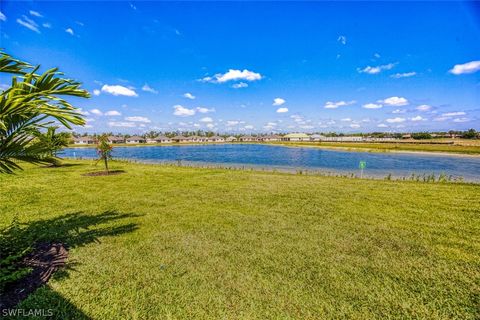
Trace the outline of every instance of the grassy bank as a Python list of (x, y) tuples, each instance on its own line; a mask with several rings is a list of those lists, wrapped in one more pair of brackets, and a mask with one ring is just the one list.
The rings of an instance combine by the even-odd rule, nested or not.
[(440, 144), (418, 143), (410, 143), (406, 142), (398, 143), (364, 143), (360, 142), (356, 143), (340, 142), (287, 142), (289, 143), (278, 142), (279, 145), (292, 146), (315, 147), (329, 149), (339, 149), (343, 150), (360, 151), (389, 152), (436, 152), (461, 154), (480, 155), (480, 145), (458, 143), (460, 144)]
[(174, 167), (120, 163), (113, 163), (111, 168), (127, 172), (112, 176), (87, 177), (80, 174), (101, 169), (86, 161), (77, 161), (60, 168), (31, 167), (17, 175), (0, 176), (1, 199), (0, 204), (1, 225), (6, 226), (15, 215), (33, 231), (70, 244), (69, 268), (21, 304), (22, 308), (52, 308), (56, 318), (63, 319), (213, 319), (313, 319), (350, 318), (373, 319), (399, 318), (406, 319), (478, 319), (480, 295), (480, 186), (464, 184), (431, 184), (414, 182), (380, 181), (274, 173)]
[[(365, 151), (386, 152), (397, 151), (420, 152), (438, 152), (475, 155), (480, 155), (480, 143), (473, 142), (470, 140), (460, 140), (453, 144), (440, 143), (443, 141), (436, 141), (436, 143), (410, 143), (406, 142), (392, 143), (360, 143), (338, 142), (246, 142), (243, 144), (269, 144), (289, 146), (293, 146), (314, 147), (330, 149), (336, 149), (356, 151)], [(181, 146), (204, 145), (230, 144), (232, 143), (179, 143), (157, 144), (151, 144), (144, 143), (140, 144), (115, 144), (114, 147), (127, 147), (150, 146)], [(90, 148), (94, 148), (96, 145), (75, 145), (73, 144), (68, 147)], [(236, 142), (232, 144), (242, 144), (244, 142)]]

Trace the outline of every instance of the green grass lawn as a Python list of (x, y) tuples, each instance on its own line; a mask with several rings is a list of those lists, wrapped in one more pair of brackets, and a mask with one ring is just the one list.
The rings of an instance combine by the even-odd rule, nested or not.
[(127, 171), (121, 175), (89, 177), (80, 174), (101, 169), (86, 161), (68, 161), (69, 166), (54, 168), (29, 167), (16, 175), (1, 175), (0, 223), (5, 227), (16, 214), (29, 230), (46, 238), (66, 241), (71, 247), (68, 268), (20, 304), (22, 308), (52, 308), (57, 319), (305, 319), (479, 319), (480, 312), (480, 185), (367, 180), (248, 171), (190, 168), (120, 163), (113, 163), (112, 168)]

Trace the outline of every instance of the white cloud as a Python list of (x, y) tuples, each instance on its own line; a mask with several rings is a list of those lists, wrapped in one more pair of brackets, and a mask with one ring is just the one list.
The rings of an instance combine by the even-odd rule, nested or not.
[(50, 23), (46, 22), (47, 23), (43, 23), (42, 26), (45, 28), (51, 28), (52, 27)]
[(195, 96), (190, 93), (185, 93), (183, 96), (186, 98), (193, 100), (196, 98)]
[(229, 71), (223, 74), (219, 73), (211, 77), (204, 77), (201, 81), (207, 82), (218, 83), (222, 83), (230, 81), (242, 80), (249, 81), (254, 81), (262, 79), (262, 75), (259, 73), (253, 72), (246, 69), (242, 71), (234, 69), (229, 69)]
[(374, 55), (375, 59), (376, 57), (377, 59), (381, 57), (382, 56), (378, 53), (375, 53)]
[(93, 93), (95, 96), (99, 96), (101, 92), (99, 89), (95, 89), (94, 88)]
[(125, 127), (129, 128), (136, 127), (136, 123), (132, 122), (108, 122), (108, 125), (111, 127)]
[(207, 122), (205, 123), (213, 122), (213, 119), (210, 117), (204, 117), (199, 120), (201, 122)]
[(244, 128), (250, 130), (254, 129), (254, 126), (252, 125), (247, 125), (245, 126), (244, 127)]
[(106, 116), (120, 116), (121, 114), (120, 112), (115, 110), (110, 110), (112, 111), (108, 111), (103, 114)]
[(393, 111), (392, 110), (392, 114), (401, 114), (406, 113), (406, 110), (404, 109), (397, 109)]
[(377, 125), (377, 127), (382, 128), (387, 128), (388, 126), (388, 125), (381, 123)]
[(344, 45), (346, 45), (347, 41), (347, 40), (346, 36), (342, 35), (340, 35), (337, 39), (337, 41), (343, 44)]
[(229, 126), (234, 126), (239, 124), (239, 121), (233, 120), (229, 120), (226, 125)]
[(444, 117), (448, 117), (459, 116), (466, 115), (466, 113), (464, 112), (449, 112), (447, 113), (443, 113), (442, 116)]
[(65, 32), (68, 33), (73, 36), (74, 34), (74, 32), (72, 28), (69, 28), (65, 29)]
[(289, 111), (288, 108), (284, 107), (280, 108), (279, 108), (275, 111), (278, 113), (285, 113)]
[(386, 119), (386, 122), (391, 123), (401, 123), (405, 121), (406, 120), (405, 118), (397, 117), (396, 118), (392, 118)]
[(460, 118), (455, 118), (453, 121), (453, 122), (460, 123), (471, 121), (469, 120), (471, 119), (464, 117)]
[(353, 120), (350, 118), (344, 118), (342, 119), (341, 120), (341, 121), (346, 122), (350, 122)]
[(143, 91), (148, 92), (155, 94), (159, 93), (158, 92), (158, 91), (151, 87), (147, 84), (145, 84), (142, 88)]
[(36, 11), (31, 10), (29, 11), (30, 15), (41, 18), (43, 17), (40, 13)]
[(432, 107), (429, 105), (420, 105), (416, 107), (416, 110), (423, 112), (425, 112), (431, 110)]
[(432, 120), (436, 121), (443, 121), (451, 119), (451, 117), (447, 117), (442, 116), (438, 117), (437, 117)]
[(346, 106), (351, 105), (357, 102), (353, 100), (351, 101), (336, 101), (338, 102), (327, 101), (325, 105), (324, 104), (324, 108), (329, 109), (335, 109), (341, 106)]
[(21, 20), (20, 18), (16, 19), (16, 22), (21, 25), (27, 28), (32, 31), (37, 32), (35, 33), (40, 33), (37, 23), (24, 15), (23, 15)]
[(237, 89), (241, 88), (245, 88), (248, 87), (248, 84), (243, 82), (238, 82), (240, 83), (236, 83), (232, 85), (232, 88)]
[(138, 116), (131, 116), (129, 117), (125, 117), (125, 120), (133, 122), (136, 122), (149, 123), (152, 121), (146, 117)]
[(0, 14), (0, 20), (2, 21), (6, 21), (7, 19), (7, 18), (1, 11)]
[(476, 72), (480, 70), (480, 61), (473, 61), (462, 64), (458, 64), (453, 67), (449, 72), (455, 75), (466, 74), (472, 73)]
[(397, 63), (389, 63), (389, 64), (372, 67), (373, 66), (368, 66), (362, 69), (358, 69), (356, 70), (360, 73), (377, 74), (384, 70), (389, 70), (393, 68), (396, 64)]
[(416, 75), (416, 72), (408, 72), (404, 73), (397, 73), (393, 75), (390, 76), (390, 77), (398, 79), (399, 78), (411, 77)]
[(411, 118), (410, 119), (410, 120), (415, 122), (418, 121), (422, 121), (426, 120), (426, 119), (420, 116), (416, 116)]
[(200, 113), (204, 113), (215, 112), (215, 109), (213, 108), (209, 108), (211, 109), (204, 107), (197, 107), (196, 110)]
[(360, 125), (358, 124), (350, 124), (350, 127), (353, 128), (360, 128)]
[(380, 104), (368, 103), (369, 104), (364, 104), (362, 107), (366, 109), (378, 109), (384, 107)]
[(184, 107), (180, 105), (176, 105), (174, 106), (173, 107), (174, 111), (173, 114), (177, 116), (183, 116), (183, 117), (187, 116), (191, 116), (195, 115), (196, 111), (193, 109), (189, 109)]
[(284, 99), (280, 98), (276, 98), (273, 100), (273, 104), (271, 105), (275, 106), (279, 106), (283, 105), (286, 101)]
[(115, 96), (122, 96), (137, 97), (138, 95), (135, 91), (129, 88), (119, 85), (111, 85), (105, 84), (101, 89), (102, 92), (105, 92), (111, 94)]
[(379, 100), (378, 102), (390, 106), (401, 106), (408, 105), (408, 103), (409, 103), (407, 99), (402, 97), (392, 96), (394, 97), (390, 97), (383, 100)]
[(100, 116), (104, 114), (98, 109), (93, 109), (89, 111), (91, 112), (89, 113), (93, 113), (92, 114)]

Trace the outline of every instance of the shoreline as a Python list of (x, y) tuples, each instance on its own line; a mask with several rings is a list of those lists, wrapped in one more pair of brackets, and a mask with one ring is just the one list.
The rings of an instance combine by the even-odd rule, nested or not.
[[(110, 161), (122, 163), (180, 167), (188, 168), (207, 169), (229, 170), (238, 171), (253, 171), (269, 173), (277, 173), (312, 176), (323, 176), (353, 179), (386, 180), (399, 181), (413, 181), (428, 182), (430, 181), (415, 180), (427, 178), (432, 176), (436, 179), (443, 177), (449, 179), (443, 182), (450, 183), (480, 184), (480, 179), (471, 177), (457, 176), (440, 172), (425, 172), (421, 173), (409, 172), (396, 172), (392, 171), (374, 172), (381, 169), (366, 169), (362, 177), (359, 169), (345, 170), (335, 170), (324, 168), (293, 167), (285, 166), (274, 166), (236, 163), (221, 163), (181, 160), (152, 160), (125, 158), (118, 158)], [(70, 161), (94, 161), (97, 159), (84, 157), (80, 158), (66, 157), (60, 159)]]

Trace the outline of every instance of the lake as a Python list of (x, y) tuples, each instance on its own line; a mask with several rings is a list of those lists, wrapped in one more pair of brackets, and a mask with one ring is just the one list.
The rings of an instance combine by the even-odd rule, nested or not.
[[(302, 170), (319, 171), (337, 174), (352, 174), (360, 175), (359, 162), (366, 161), (364, 175), (372, 177), (384, 177), (390, 174), (395, 177), (409, 177), (413, 173), (417, 175), (430, 174), (440, 175), (441, 173), (468, 181), (480, 181), (480, 157), (416, 153), (396, 153), (362, 152), (328, 150), (316, 148), (288, 147), (282, 146), (253, 144), (217, 144), (211, 145), (163, 146), (113, 147), (113, 158), (127, 159), (145, 162), (175, 162), (179, 160), (187, 164), (212, 164), (221, 166), (244, 167), (255, 167), (285, 170)], [(67, 148), (59, 156), (74, 158), (97, 158), (96, 150), (92, 148)]]

